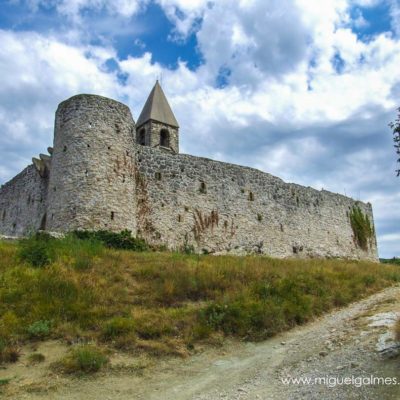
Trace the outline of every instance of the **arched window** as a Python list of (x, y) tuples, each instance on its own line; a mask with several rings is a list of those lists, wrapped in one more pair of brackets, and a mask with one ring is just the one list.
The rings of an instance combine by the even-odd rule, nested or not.
[(138, 132), (137, 139), (138, 144), (139, 144), (144, 146), (145, 144), (145, 129), (143, 128)]
[(160, 146), (165, 147), (169, 147), (169, 134), (168, 130), (164, 129), (162, 129), (160, 133)]

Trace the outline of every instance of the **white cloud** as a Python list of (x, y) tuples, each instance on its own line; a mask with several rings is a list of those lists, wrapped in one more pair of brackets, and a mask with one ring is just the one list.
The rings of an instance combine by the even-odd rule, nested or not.
[[(4, 78), (0, 93), (0, 128), (4, 134), (0, 139), (0, 150), (7, 155), (0, 166), (0, 179), (5, 180), (17, 172), (38, 152), (44, 150), (51, 140), (54, 112), (58, 103), (73, 94), (91, 92), (119, 99), (129, 104), (136, 119), (156, 78), (162, 75), (165, 90), (180, 123), (183, 151), (261, 168), (291, 181), (348, 194), (373, 203), (379, 233), (395, 236), (398, 231), (389, 222), (393, 219), (400, 223), (400, 214), (388, 212), (388, 208), (395, 208), (400, 194), (394, 174), (394, 154), (387, 124), (400, 100), (399, 89), (400, 41), (396, 35), (378, 34), (365, 43), (349, 28), (355, 25), (350, 16), (350, 8), (355, 5), (368, 8), (376, 5), (376, 0), (239, 0), (219, 0), (213, 3), (205, 0), (157, 0), (175, 26), (174, 34), (183, 40), (193, 31), (197, 32), (198, 46), (206, 62), (193, 72), (181, 61), (176, 70), (169, 70), (154, 62), (151, 52), (121, 60), (112, 46), (90, 46), (82, 44), (87, 31), (79, 25), (87, 8), (108, 14), (110, 26), (103, 30), (121, 29), (120, 20), (136, 17), (149, 1), (54, 0), (59, 12), (74, 21), (74, 30), (68, 34), (68, 42), (58, 37), (35, 34), (0, 31), (0, 74)], [(117, 79), (118, 70), (109, 73), (104, 67), (105, 60), (113, 59), (127, 81), (123, 83)], [(221, 68), (227, 72), (228, 85), (222, 89), (215, 86)], [(385, 255), (400, 248), (390, 247), (384, 235), (381, 244)], [(340, 71), (336, 70), (333, 61), (335, 55), (343, 60)], [(392, 1), (392, 14), (396, 15), (398, 2)], [(132, 42), (139, 39), (132, 30)]]

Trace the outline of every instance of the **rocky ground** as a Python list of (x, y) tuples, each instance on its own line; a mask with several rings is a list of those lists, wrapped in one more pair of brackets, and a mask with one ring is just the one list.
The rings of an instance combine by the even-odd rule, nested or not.
[[(51, 372), (50, 363), (65, 353), (65, 346), (52, 342), (42, 343), (37, 350), (46, 355), (46, 362), (36, 366), (28, 365), (27, 356), (32, 349), (24, 349), (25, 354), (18, 363), (0, 371), (0, 379), (11, 378), (10, 383), (3, 386), (3, 397), (17, 399), (103, 400), (114, 399), (124, 400), (139, 399), (147, 400), (156, 399), (193, 400), (246, 399), (325, 399), (400, 399), (400, 366), (399, 348), (393, 339), (392, 328), (393, 322), (400, 314), (400, 285), (385, 290), (351, 306), (331, 313), (305, 326), (298, 328), (262, 343), (245, 343), (229, 342), (217, 349), (210, 349), (186, 359), (164, 360), (156, 363), (148, 360), (138, 360), (126, 355), (118, 354), (112, 356), (112, 369), (91, 378), (67, 378)], [(399, 385), (369, 384), (372, 378), (397, 378)], [(314, 384), (284, 384), (282, 378), (310, 378)], [(330, 379), (324, 384), (317, 384), (313, 378)], [(340, 384), (343, 378), (353, 379), (353, 384)], [(362, 378), (366, 384), (360, 385)]]

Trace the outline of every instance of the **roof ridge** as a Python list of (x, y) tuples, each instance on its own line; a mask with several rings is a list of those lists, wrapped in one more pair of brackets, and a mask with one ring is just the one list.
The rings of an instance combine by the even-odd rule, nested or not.
[(154, 120), (165, 124), (174, 127), (179, 128), (179, 125), (176, 119), (165, 95), (162, 88), (157, 80), (148, 97), (141, 113), (137, 121), (137, 125), (138, 127), (150, 120)]

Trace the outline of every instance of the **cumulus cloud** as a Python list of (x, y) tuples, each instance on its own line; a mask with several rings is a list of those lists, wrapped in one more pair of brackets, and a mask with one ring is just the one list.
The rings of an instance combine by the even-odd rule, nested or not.
[(0, 51), (0, 72), (3, 78), (0, 90), (0, 147), (2, 154), (2, 164), (6, 167), (0, 170), (0, 179), (3, 181), (9, 178), (28, 163), (31, 157), (46, 149), (52, 142), (52, 133), (55, 109), (58, 103), (67, 97), (80, 92), (88, 92), (97, 93), (113, 97), (119, 97), (117, 78), (113, 75), (102, 71), (101, 66), (105, 60), (113, 55), (112, 51), (90, 47), (72, 47), (49, 37), (44, 37), (38, 34), (22, 32), (18, 33), (0, 30), (0, 40), (2, 44)]
[[(388, 210), (396, 207), (400, 194), (394, 173), (395, 160), (388, 123), (395, 115), (395, 109), (400, 103), (400, 78), (397, 71), (400, 60), (400, 41), (396, 32), (398, 1), (390, 0), (394, 31), (371, 35), (366, 41), (353, 29), (363, 22), (360, 14), (351, 14), (354, 7), (375, 7), (380, 0), (218, 0), (156, 0), (175, 27), (170, 37), (183, 41), (194, 34), (204, 62), (193, 72), (184, 62), (178, 62), (176, 68), (168, 69), (155, 62), (151, 52), (119, 59), (115, 42), (100, 40), (96, 46), (88, 44), (87, 31), (82, 24), (88, 11), (103, 14), (102, 21), (109, 24), (102, 32), (123, 29), (146, 50), (146, 43), (135, 34), (141, 14), (151, 2), (145, 0), (108, 2), (103, 0), (30, 0), (31, 7), (53, 7), (70, 22), (73, 29), (67, 36), (45, 33), (0, 31), (0, 72), (5, 79), (0, 91), (0, 145), (3, 157), (0, 167), (0, 180), (5, 181), (21, 169), (31, 157), (51, 143), (54, 113), (57, 103), (78, 92), (91, 92), (119, 99), (129, 104), (136, 119), (157, 76), (163, 76), (164, 88), (181, 125), (181, 141), (183, 151), (259, 168), (290, 181), (347, 194), (373, 203), (382, 254), (389, 256), (400, 250), (395, 244), (400, 216)], [(111, 59), (115, 68), (106, 68)]]

